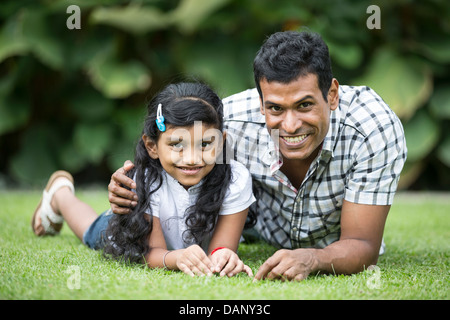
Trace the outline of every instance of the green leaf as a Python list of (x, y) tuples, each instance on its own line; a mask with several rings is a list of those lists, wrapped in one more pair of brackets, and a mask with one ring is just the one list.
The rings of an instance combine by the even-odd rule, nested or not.
[(92, 84), (108, 98), (125, 98), (136, 92), (142, 92), (149, 88), (151, 81), (149, 70), (140, 62), (136, 60), (121, 63), (107, 53), (105, 54), (100, 54), (89, 63), (88, 68), (88, 73), (91, 80)]
[(345, 68), (353, 69), (359, 66), (362, 61), (363, 55), (362, 49), (358, 45), (354, 44), (355, 45), (349, 44), (345, 45), (340, 43), (336, 43), (331, 41), (327, 41), (327, 43), (332, 60), (340, 65)]
[(437, 151), (437, 155), (440, 161), (450, 168), (450, 135), (447, 135), (444, 140), (439, 146)]
[(58, 170), (54, 156), (55, 152), (58, 145), (56, 141), (57, 139), (53, 128), (49, 126), (40, 125), (32, 127), (26, 132), (22, 140), (22, 145), (19, 153), (13, 156), (10, 162), (10, 169), (13, 176), (23, 182), (34, 184), (37, 183), (41, 183), (47, 179), (53, 171)]
[(418, 51), (422, 52), (426, 56), (430, 59), (438, 63), (444, 64), (450, 62), (450, 41), (444, 41), (443, 38), (448, 37), (448, 35), (444, 35), (440, 37), (434, 37), (429, 35), (420, 43), (414, 44), (418, 47)]
[(41, 62), (50, 67), (58, 70), (62, 68), (64, 64), (64, 53), (63, 48), (59, 41), (52, 36), (47, 25), (47, 18), (43, 11), (38, 11), (24, 10), (20, 18), (22, 22), (23, 30), (23, 37), (29, 45), (31, 50), (34, 54)]
[(108, 118), (111, 114), (113, 110), (114, 106), (113, 100), (105, 98), (101, 93), (92, 88), (87, 88), (80, 92), (75, 94), (68, 103), (73, 111), (80, 119), (87, 120), (99, 120)]
[(446, 85), (441, 85), (435, 89), (429, 103), (430, 104), (430, 108), (432, 112), (437, 118), (444, 119), (450, 119), (450, 92), (449, 88), (450, 88), (449, 84), (444, 84)]
[(177, 8), (170, 14), (170, 18), (179, 28), (182, 32), (187, 33), (191, 33), (196, 30), (201, 22), (207, 17), (230, 1), (231, 0), (210, 0), (206, 1), (202, 0), (182, 0)]
[(0, 135), (11, 131), (17, 129), (23, 125), (27, 122), (30, 116), (30, 105), (27, 101), (25, 97), (8, 96), (7, 98), (0, 97)]
[(368, 68), (366, 73), (360, 78), (354, 81), (354, 85), (365, 85), (370, 87), (376, 91), (388, 104), (401, 119), (409, 119), (415, 112), (420, 107), (428, 100), (433, 90), (432, 81), (432, 75), (425, 65), (407, 57), (401, 56), (387, 48), (382, 48), (376, 53)]
[(144, 34), (150, 31), (161, 29), (167, 27), (170, 23), (165, 14), (156, 8), (138, 5), (133, 3), (125, 7), (100, 7), (95, 9), (90, 16), (90, 21), (95, 24), (103, 24), (113, 26), (133, 34)]
[(54, 38), (49, 31), (46, 20), (46, 16), (43, 10), (31, 10), (24, 8), (15, 15), (8, 19), (1, 31), (0, 36), (0, 62), (9, 57), (17, 55), (24, 55), (31, 52), (44, 64), (54, 69), (58, 69), (62, 68), (64, 61), (64, 54), (62, 46), (59, 41)]
[(247, 60), (247, 54), (242, 50), (236, 51), (234, 46), (230, 46), (225, 42), (217, 40), (206, 43), (198, 43), (193, 46), (191, 45), (177, 48), (177, 59), (181, 67), (185, 73), (199, 78), (207, 82), (217, 91), (220, 96), (226, 96), (244, 90), (249, 87), (248, 80), (250, 77), (245, 76), (252, 74), (251, 64)]
[(111, 121), (115, 124), (120, 128), (122, 133), (131, 143), (140, 138), (143, 129), (146, 112), (146, 108), (144, 104), (141, 106), (130, 106), (116, 110)]
[(419, 161), (429, 154), (433, 149), (438, 141), (440, 132), (439, 124), (432, 119), (424, 109), (420, 109), (411, 120), (404, 124), (405, 137), (408, 151), (408, 161), (413, 162)]
[(108, 153), (107, 160), (108, 166), (112, 172), (113, 171), (122, 166), (125, 160), (132, 160), (134, 157), (136, 143), (140, 140), (144, 123), (146, 112), (145, 105), (135, 107), (131, 105), (126, 108), (117, 109), (112, 118), (112, 124), (119, 128), (118, 132), (119, 136), (114, 142), (114, 147)]
[(5, 23), (0, 33), (0, 62), (12, 56), (21, 55), (28, 53), (30, 46), (27, 40), (24, 38), (22, 28), (22, 19), (19, 19), (19, 15), (16, 15), (9, 18)]
[(399, 182), (398, 187), (399, 190), (406, 189), (417, 180), (422, 173), (425, 167), (425, 161), (421, 160), (423, 161), (411, 162), (408, 158), (402, 170)]
[(86, 154), (80, 151), (75, 144), (68, 141), (68, 142), (64, 144), (58, 154), (59, 160), (62, 164), (62, 168), (69, 171), (69, 172), (73, 173), (77, 172), (81, 170), (88, 164), (89, 160), (89, 154)]
[(114, 140), (114, 134), (113, 127), (108, 123), (81, 123), (76, 126), (74, 134), (74, 142), (76, 147), (78, 151), (84, 154), (89, 160), (95, 164), (97, 164), (100, 162)]

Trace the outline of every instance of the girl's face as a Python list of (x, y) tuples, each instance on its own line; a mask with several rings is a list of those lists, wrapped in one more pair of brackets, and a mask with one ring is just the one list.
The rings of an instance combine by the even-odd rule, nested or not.
[(188, 188), (200, 182), (205, 176), (211, 172), (216, 162), (216, 158), (222, 151), (225, 134), (213, 126), (196, 122), (190, 127), (174, 127), (167, 124), (167, 130), (161, 133), (156, 143), (145, 135), (142, 137), (150, 157), (154, 159), (159, 159), (164, 170), (186, 188)]

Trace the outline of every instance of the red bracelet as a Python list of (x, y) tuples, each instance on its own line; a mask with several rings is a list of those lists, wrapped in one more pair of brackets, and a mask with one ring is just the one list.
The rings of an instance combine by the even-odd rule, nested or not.
[(218, 247), (216, 248), (212, 251), (210, 255), (212, 256), (215, 252), (221, 249), (225, 249), (227, 247)]

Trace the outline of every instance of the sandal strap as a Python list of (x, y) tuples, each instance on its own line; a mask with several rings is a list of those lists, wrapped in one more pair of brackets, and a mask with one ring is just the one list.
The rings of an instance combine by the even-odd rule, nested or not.
[(46, 233), (54, 234), (57, 233), (54, 229), (50, 223), (50, 220), (54, 224), (59, 224), (63, 223), (64, 219), (61, 215), (56, 214), (53, 210), (51, 206), (51, 201), (56, 191), (63, 187), (69, 187), (73, 194), (74, 192), (74, 187), (72, 182), (67, 179), (60, 179), (56, 181), (48, 191), (44, 190), (42, 199), (40, 217), (41, 215), (41, 221), (42, 225), (46, 231)]

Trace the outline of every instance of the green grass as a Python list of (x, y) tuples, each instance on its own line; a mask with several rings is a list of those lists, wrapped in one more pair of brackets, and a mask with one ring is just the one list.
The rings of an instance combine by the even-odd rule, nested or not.
[[(416, 195), (398, 194), (388, 218), (384, 237), (387, 247), (385, 255), (380, 258), (377, 270), (364, 272), (351, 276), (315, 275), (300, 283), (263, 280), (254, 284), (244, 273), (234, 278), (202, 277), (191, 278), (181, 272), (177, 272), (126, 265), (104, 259), (99, 252), (93, 251), (82, 245), (65, 225), (60, 236), (39, 238), (33, 235), (30, 225), (31, 214), (40, 197), (40, 193), (32, 191), (0, 191), (0, 299), (14, 300), (31, 299), (220, 299), (240, 300), (267, 299), (273, 300), (287, 299), (449, 299), (449, 248), (450, 204), (449, 195)], [(239, 251), (240, 257), (255, 271), (276, 249), (263, 243), (241, 244)], [(108, 207), (106, 191), (82, 190), (76, 194), (100, 212)], [(74, 287), (79, 282), (79, 289)]]

